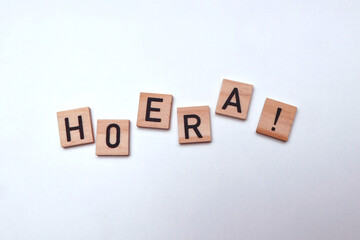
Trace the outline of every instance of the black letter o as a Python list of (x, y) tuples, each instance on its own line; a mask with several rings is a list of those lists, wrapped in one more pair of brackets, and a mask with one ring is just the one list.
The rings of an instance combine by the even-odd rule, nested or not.
[[(120, 129), (119, 125), (115, 124), (112, 124), (108, 125), (108, 126), (106, 130), (106, 142), (107, 146), (111, 148), (115, 148), (119, 146), (120, 142)], [(110, 131), (112, 127), (116, 128), (116, 142), (113, 144), (110, 143)]]

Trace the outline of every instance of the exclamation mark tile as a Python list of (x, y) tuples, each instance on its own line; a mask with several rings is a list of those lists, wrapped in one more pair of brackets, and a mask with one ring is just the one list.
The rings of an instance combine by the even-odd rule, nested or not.
[(267, 98), (264, 105), (260, 118), (256, 132), (265, 135), (284, 141), (287, 141), (290, 133), (295, 116), (296, 115), (297, 107), (281, 102), (271, 99)]
[[(274, 125), (276, 125), (281, 113), (282, 110), (283, 109), (278, 107), (277, 110), (274, 122)], [(275, 126), (270, 130), (275, 131), (276, 130)]]

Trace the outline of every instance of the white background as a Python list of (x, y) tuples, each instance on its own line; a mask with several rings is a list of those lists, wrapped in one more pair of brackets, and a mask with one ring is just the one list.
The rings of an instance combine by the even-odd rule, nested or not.
[[(253, 0), (231, 1), (193, 0), (171, 1), (30, 1), (0, 0), (0, 240), (57, 240), (71, 239), (178, 240), (198, 239), (287, 240), (335, 239), (347, 240), (360, 238), (360, 107), (360, 2), (348, 0), (257, 1)], [(56, 112), (86, 106), (91, 108), (95, 132), (97, 119), (131, 119), (131, 157), (95, 157), (95, 144), (66, 149), (60, 148)], [(298, 110), (289, 141), (285, 143), (254, 133), (266, 96), (296, 106)], [(210, 105), (213, 143), (179, 146), (177, 138), (176, 107)], [(138, 101), (140, 91), (170, 94), (174, 96), (173, 114), (169, 131), (136, 128)], [(223, 77), (255, 85), (247, 121), (243, 121), (215, 115), (214, 111)]]

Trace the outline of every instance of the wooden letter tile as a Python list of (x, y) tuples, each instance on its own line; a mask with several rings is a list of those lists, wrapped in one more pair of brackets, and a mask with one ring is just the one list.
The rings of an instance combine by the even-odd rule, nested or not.
[(214, 111), (218, 114), (232, 117), (245, 120), (247, 117), (249, 107), (252, 95), (253, 89), (253, 85), (238, 82), (230, 80), (224, 79), (221, 88), (217, 104), (216, 111)]
[(91, 143), (95, 142), (94, 141), (91, 116), (90, 112), (90, 108), (86, 107), (82, 108), (64, 111), (58, 112), (57, 115), (59, 130), (61, 146), (65, 148), (68, 147), (76, 146)]
[(129, 143), (130, 121), (128, 120), (97, 120), (97, 127), (96, 150), (96, 155), (101, 156), (129, 156)]
[(140, 93), (139, 106), (137, 122), (138, 127), (150, 128), (165, 129), (170, 129), (170, 123), (172, 104), (173, 96), (164, 94), (144, 93)]
[(298, 107), (293, 106), (280, 102), (267, 98), (265, 102), (256, 132), (262, 134), (284, 141), (287, 141), (289, 136), (290, 132), (295, 116)]
[(207, 142), (211, 142), (211, 134), (210, 115), (210, 111), (208, 106), (202, 106), (200, 107), (189, 107), (177, 108), (178, 128), (179, 142), (180, 144), (191, 143)]

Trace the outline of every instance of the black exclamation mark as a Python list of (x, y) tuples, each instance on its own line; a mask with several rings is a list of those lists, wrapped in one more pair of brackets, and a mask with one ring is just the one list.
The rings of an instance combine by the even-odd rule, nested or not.
[[(276, 116), (274, 121), (274, 125), (276, 125), (282, 110), (282, 108), (277, 108), (277, 111)], [(273, 128), (270, 130), (275, 131), (275, 127), (271, 127)]]

